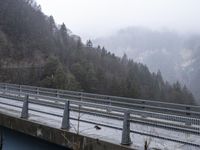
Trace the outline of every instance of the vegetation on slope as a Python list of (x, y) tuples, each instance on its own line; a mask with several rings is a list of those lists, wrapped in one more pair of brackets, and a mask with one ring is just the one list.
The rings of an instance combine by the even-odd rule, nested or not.
[(56, 24), (52, 16), (47, 16), (43, 14), (40, 7), (32, 0), (0, 0), (0, 81), (21, 84), (25, 84), (72, 90), (82, 91), (129, 97), (147, 99), (159, 100), (178, 103), (193, 104), (194, 100), (192, 94), (188, 91), (186, 87), (182, 87), (179, 82), (171, 85), (167, 82), (163, 81), (161, 73), (151, 73), (146, 66), (128, 59), (126, 55), (120, 58), (109, 52), (103, 47), (98, 46), (97, 48), (92, 47), (92, 44), (89, 40), (85, 46), (81, 41), (81, 38), (72, 34), (70, 30), (66, 28), (65, 24), (59, 25)]

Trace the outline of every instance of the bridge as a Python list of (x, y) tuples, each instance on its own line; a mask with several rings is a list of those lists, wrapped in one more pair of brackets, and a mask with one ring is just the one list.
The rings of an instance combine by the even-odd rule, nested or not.
[(200, 149), (200, 106), (196, 106), (176, 104), (153, 101), (120, 97), (71, 91), (54, 89), (39, 87), (4, 83), (0, 83), (0, 126), (6, 127), (47, 141), (73, 149), (98, 150), (102, 149), (109, 150), (138, 150), (146, 148), (169, 149)]

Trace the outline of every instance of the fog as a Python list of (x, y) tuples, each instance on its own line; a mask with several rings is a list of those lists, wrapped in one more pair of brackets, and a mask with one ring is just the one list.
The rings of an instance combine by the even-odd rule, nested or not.
[(151, 72), (161, 71), (165, 80), (172, 82), (180, 81), (182, 84), (186, 84), (196, 97), (196, 99), (200, 99), (199, 88), (200, 90), (200, 82), (199, 78), (200, 72), (200, 55), (200, 21), (199, 17), (200, 11), (199, 7), (200, 5), (200, 0), (47, 0), (37, 0), (38, 3), (41, 4), (42, 10), (46, 15), (53, 15), (56, 22), (60, 24), (64, 22), (69, 29), (75, 34), (79, 35), (84, 42), (91, 38), (95, 46), (99, 45), (104, 46), (107, 50), (112, 52), (121, 57), (125, 52), (133, 61), (141, 62), (147, 65)]
[(142, 26), (147, 27), (153, 29), (161, 29), (165, 28), (182, 32), (200, 32), (200, 20), (198, 14), (200, 14), (200, 10), (199, 8), (200, 4), (200, 0), (37, 0), (38, 3), (41, 4), (42, 10), (48, 15), (53, 15), (57, 23), (65, 22), (68, 28), (72, 30), (73, 33), (80, 35), (83, 39), (96, 38), (103, 36), (106, 36), (116, 31), (116, 30), (130, 26)]

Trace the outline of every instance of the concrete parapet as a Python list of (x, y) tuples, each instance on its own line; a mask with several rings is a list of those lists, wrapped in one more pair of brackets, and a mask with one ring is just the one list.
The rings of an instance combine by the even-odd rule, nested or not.
[(32, 136), (45, 140), (49, 142), (53, 143), (69, 148), (76, 150), (137, 150), (128, 146), (124, 146), (119, 144), (115, 144), (97, 139), (95, 139), (74, 133), (64, 130), (51, 127), (21, 118), (19, 118), (3, 114), (0, 113), (0, 126), (1, 126)]

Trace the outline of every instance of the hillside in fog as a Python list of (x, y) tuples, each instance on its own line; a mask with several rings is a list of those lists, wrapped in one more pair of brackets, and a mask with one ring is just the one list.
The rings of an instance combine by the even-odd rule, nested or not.
[(141, 27), (130, 27), (121, 30), (110, 36), (99, 38), (93, 41), (95, 45), (104, 45), (108, 49), (115, 53), (119, 56), (123, 56), (124, 52), (130, 58), (135, 60), (136, 62), (140, 62), (146, 64), (149, 68), (151, 72), (161, 71), (164, 79), (172, 83), (178, 80), (184, 85), (185, 84), (191, 89), (197, 99), (200, 99), (199, 88), (200, 90), (200, 80), (198, 77), (200, 74), (200, 69), (199, 65), (200, 61), (200, 34), (182, 34), (177, 32), (164, 29), (162, 30), (151, 30), (147, 28)]
[[(194, 104), (194, 98), (186, 86), (182, 86), (179, 82), (169, 83), (163, 80), (162, 76), (160, 71), (153, 73), (149, 71), (148, 67), (141, 63), (137, 63), (125, 55), (123, 57), (119, 57), (109, 51), (101, 46), (95, 47), (89, 39), (85, 45), (79, 36), (73, 34), (64, 23), (60, 25), (55, 23), (53, 16), (48, 16), (43, 13), (40, 6), (33, 0), (0, 0), (0, 82), (8, 82), (12, 83), (33, 85), (56, 88), (105, 94), (129, 97), (164, 101), (177, 103)], [(150, 37), (146, 35), (142, 36), (141, 34), (141, 38)], [(137, 40), (138, 45), (143, 41)], [(147, 45), (143, 47), (145, 53)], [(156, 46), (152, 45), (152, 50), (154, 50)], [(115, 43), (120, 41), (116, 39)], [(126, 45), (130, 46), (127, 41)], [(153, 44), (151, 41), (149, 44)]]

